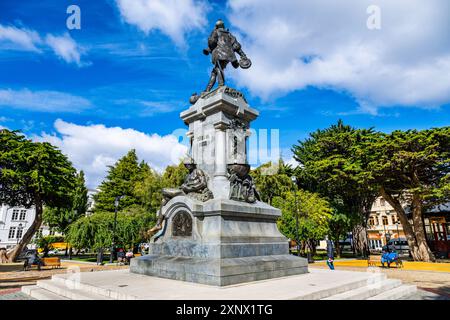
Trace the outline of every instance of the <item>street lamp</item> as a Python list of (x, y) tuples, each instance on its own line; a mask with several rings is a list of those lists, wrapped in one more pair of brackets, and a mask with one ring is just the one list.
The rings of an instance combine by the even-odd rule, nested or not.
[(383, 223), (384, 232), (386, 244), (387, 247), (388, 244), (389, 239), (390, 241), (390, 234), (387, 230), (386, 232), (386, 225)]
[(123, 195), (121, 196), (117, 196), (114, 201), (115, 211), (114, 221), (113, 230), (112, 242), (110, 256), (110, 263), (113, 263), (114, 254), (115, 242), (115, 236), (117, 220), (118, 206), (119, 208), (119, 201), (125, 196)]
[(299, 235), (299, 212), (297, 198), (297, 178), (296, 176), (292, 176), (291, 179), (294, 185), (294, 197), (295, 201), (296, 217), (296, 236), (297, 252), (297, 256), (300, 256), (300, 252)]

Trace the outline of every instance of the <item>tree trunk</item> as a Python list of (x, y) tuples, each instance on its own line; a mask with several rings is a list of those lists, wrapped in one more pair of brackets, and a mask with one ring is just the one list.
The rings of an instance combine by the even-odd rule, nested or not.
[[(406, 237), (412, 258), (416, 261), (434, 261), (434, 258), (429, 248), (424, 235), (423, 223), (421, 217), (421, 213), (416, 210), (422, 210), (419, 199), (412, 200), (419, 203), (413, 203), (413, 222), (416, 230), (413, 230), (413, 228), (407, 217), (406, 213), (403, 208), (399, 200), (386, 191), (384, 187), (380, 187), (380, 192), (383, 198), (393, 207), (397, 214), (403, 227), (403, 231)], [(420, 246), (417, 237), (418, 234), (420, 238)], [(416, 221), (420, 219), (420, 222)]]
[(336, 253), (336, 257), (339, 258), (341, 257), (341, 250), (340, 246), (339, 241), (340, 238), (338, 237), (336, 241), (335, 239), (335, 247)]
[(25, 247), (27, 246), (41, 226), (42, 222), (42, 216), (43, 208), (42, 201), (37, 197), (35, 200), (35, 210), (36, 212), (34, 220), (20, 241), (12, 250), (8, 252), (8, 256), (9, 262), (15, 262), (18, 257)]
[(413, 194), (412, 207), (412, 214), (415, 236), (417, 243), (418, 248), (417, 251), (419, 258), (420, 256), (420, 261), (430, 262), (435, 262), (435, 258), (428, 245), (426, 238), (422, 216), (422, 203), (419, 194)]
[(354, 248), (357, 254), (364, 257), (366, 256), (368, 250), (367, 235), (367, 231), (365, 227), (361, 224), (356, 224), (358, 225), (355, 225), (352, 232), (353, 236), (353, 242)]

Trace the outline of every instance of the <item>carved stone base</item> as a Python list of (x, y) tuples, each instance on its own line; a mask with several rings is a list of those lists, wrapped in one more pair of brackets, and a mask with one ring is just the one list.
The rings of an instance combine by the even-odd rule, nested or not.
[[(203, 203), (183, 196), (173, 198), (163, 209), (166, 219), (165, 234), (154, 243), (150, 244), (150, 254), (142, 257), (131, 260), (130, 272), (136, 273), (219, 286), (305, 273), (308, 272), (306, 259), (290, 255), (288, 240), (277, 230), (276, 221), (280, 214), (279, 210), (261, 202), (250, 204), (224, 199), (214, 199)], [(181, 227), (180, 220), (186, 225)]]

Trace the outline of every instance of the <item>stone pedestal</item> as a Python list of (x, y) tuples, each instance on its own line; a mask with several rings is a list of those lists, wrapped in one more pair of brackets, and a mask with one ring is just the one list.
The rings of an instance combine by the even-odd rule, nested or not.
[(252, 203), (230, 200), (230, 184), (226, 167), (230, 164), (245, 164), (247, 160), (246, 151), (246, 142), (249, 132), (250, 122), (258, 117), (258, 112), (248, 106), (243, 96), (236, 90), (226, 87), (221, 87), (199, 100), (187, 110), (181, 113), (181, 118), (189, 127), (188, 135), (191, 139), (192, 156), (199, 169), (203, 170), (208, 178), (208, 188), (213, 192), (214, 198), (204, 202), (193, 199), (188, 196), (178, 196), (170, 200), (161, 210), (165, 218), (163, 230), (151, 244), (149, 255), (131, 260), (130, 272), (219, 286), (299, 274), (308, 272), (306, 259), (290, 255), (288, 240), (277, 229), (276, 221), (281, 214), (280, 210), (259, 201)]
[[(276, 220), (280, 214), (278, 210), (264, 203), (249, 204), (225, 199), (214, 199), (203, 203), (184, 196), (180, 196), (172, 199), (166, 206), (165, 234), (151, 245), (149, 255), (131, 260), (131, 272), (167, 278), (220, 286), (298, 274), (307, 272), (307, 263), (306, 259), (290, 255), (288, 251), (288, 241), (277, 229)], [(183, 215), (187, 216), (187, 232), (182, 235), (177, 235), (177, 219)]]

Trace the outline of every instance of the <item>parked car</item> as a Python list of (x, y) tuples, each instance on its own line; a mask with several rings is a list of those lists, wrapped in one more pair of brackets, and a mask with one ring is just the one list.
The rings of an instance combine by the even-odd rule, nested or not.
[(399, 252), (400, 253), (408, 253), (409, 251), (409, 247), (406, 238), (396, 238), (389, 240), (388, 245), (390, 245), (394, 246), (395, 250)]
[(48, 254), (51, 255), (55, 255), (59, 254), (59, 250), (55, 249), (53, 249), (49, 251)]

